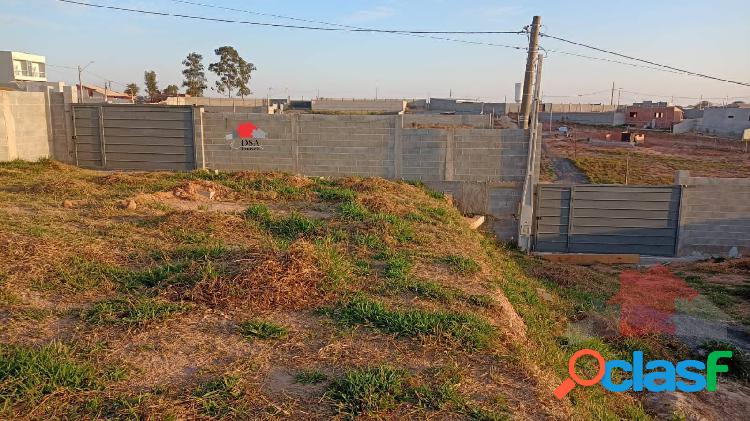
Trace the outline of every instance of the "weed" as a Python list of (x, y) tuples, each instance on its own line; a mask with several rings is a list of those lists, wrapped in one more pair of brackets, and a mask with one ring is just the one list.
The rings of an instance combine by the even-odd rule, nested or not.
[(405, 373), (401, 370), (386, 366), (359, 369), (346, 372), (342, 377), (334, 380), (325, 395), (336, 402), (340, 412), (352, 418), (360, 414), (393, 408), (404, 396), (403, 382)]
[(345, 303), (341, 303), (336, 307), (323, 311), (328, 315), (345, 325), (363, 324), (370, 325), (385, 332), (406, 336), (431, 335), (441, 337), (449, 337), (459, 342), (468, 349), (480, 349), (488, 346), (495, 332), (493, 327), (488, 323), (475, 315), (462, 313), (440, 311), (432, 312), (419, 309), (407, 310), (389, 310), (382, 303), (363, 297), (357, 297)]
[(271, 215), (270, 211), (266, 205), (262, 204), (253, 204), (248, 207), (244, 212), (245, 217), (263, 222), (271, 219)]
[(59, 286), (76, 291), (85, 291), (99, 286), (106, 281), (111, 279), (113, 274), (118, 270), (115, 267), (78, 256), (73, 256), (63, 264), (56, 267), (57, 279), (61, 285), (46, 285), (54, 289)]
[(449, 382), (445, 382), (434, 386), (426, 385), (417, 386), (413, 388), (412, 393), (417, 404), (428, 409), (443, 410), (462, 401), (455, 385)]
[(248, 207), (245, 212), (246, 218), (256, 221), (264, 228), (271, 232), (275, 236), (290, 241), (302, 236), (312, 235), (320, 226), (320, 222), (309, 218), (297, 212), (292, 212), (282, 217), (273, 217), (266, 206), (258, 204)]
[(317, 191), (321, 199), (328, 201), (341, 201), (350, 202), (354, 200), (356, 196), (355, 192), (350, 189), (337, 187), (328, 187), (324, 188), (319, 188)]
[(368, 218), (369, 218), (371, 214), (369, 210), (364, 206), (352, 201), (343, 203), (339, 208), (339, 211), (344, 218), (347, 219), (357, 221), (363, 221)]
[(316, 252), (320, 268), (326, 274), (329, 285), (328, 288), (332, 288), (340, 286), (350, 280), (355, 269), (344, 253), (338, 250), (335, 244), (329, 236), (316, 242)]
[(393, 254), (388, 256), (386, 262), (386, 266), (384, 274), (385, 277), (391, 280), (405, 280), (409, 276), (413, 263), (410, 257), (404, 254)]
[(288, 328), (273, 322), (256, 319), (254, 320), (250, 320), (239, 324), (241, 334), (248, 340), (259, 339), (278, 339), (284, 337), (288, 334)]
[(356, 231), (353, 238), (356, 244), (367, 247), (368, 249), (376, 251), (382, 250), (385, 246), (382, 240), (376, 235), (364, 232)]
[(466, 276), (475, 274), (481, 270), (481, 266), (476, 261), (469, 257), (451, 254), (439, 260), (447, 265), (452, 272)]
[(246, 411), (243, 406), (237, 404), (243, 393), (239, 379), (232, 376), (224, 376), (224, 377), (213, 379), (202, 384), (194, 390), (193, 395), (194, 399), (199, 405), (199, 412), (204, 415), (217, 418), (235, 417), (244, 415)]
[(312, 369), (313, 370), (303, 370), (295, 374), (295, 382), (303, 384), (317, 384), (327, 380), (328, 377), (321, 371)]
[(142, 326), (154, 322), (164, 320), (174, 315), (187, 311), (188, 307), (183, 304), (165, 302), (157, 299), (149, 298), (126, 299), (113, 299), (99, 302), (95, 304), (85, 313), (84, 318), (88, 323), (95, 324), (105, 324), (131, 326)]
[(31, 403), (36, 402), (41, 398), (62, 389), (74, 391), (92, 390), (98, 387), (95, 370), (91, 366), (74, 361), (71, 350), (58, 342), (43, 346), (32, 348), (10, 345), (0, 344), (0, 409), (9, 407), (20, 402)]
[(226, 254), (229, 250), (227, 247), (221, 244), (214, 244), (216, 245), (193, 246), (184, 246), (176, 248), (169, 253), (169, 257), (172, 259), (181, 260), (197, 260), (216, 259)]

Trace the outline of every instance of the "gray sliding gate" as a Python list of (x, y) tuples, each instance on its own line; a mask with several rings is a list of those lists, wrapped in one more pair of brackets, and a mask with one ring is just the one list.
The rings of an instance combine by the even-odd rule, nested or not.
[(193, 107), (122, 104), (73, 104), (75, 160), (77, 165), (87, 168), (113, 170), (160, 170), (183, 171), (195, 169)]
[(555, 185), (538, 185), (537, 204), (535, 212), (535, 250), (549, 252), (592, 253), (630, 253), (663, 256), (671, 256), (675, 254), (681, 187), (673, 186), (580, 185), (569, 186)]

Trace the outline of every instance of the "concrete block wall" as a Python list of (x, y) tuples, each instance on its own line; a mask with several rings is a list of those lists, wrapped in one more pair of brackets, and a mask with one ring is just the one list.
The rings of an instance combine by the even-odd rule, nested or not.
[(33, 161), (50, 156), (50, 141), (48, 127), (50, 123), (48, 116), (47, 94), (43, 92), (28, 92), (0, 91), (0, 161), (6, 161), (20, 159)]
[(701, 122), (702, 118), (689, 118), (691, 119), (686, 119), (679, 123), (674, 124), (672, 127), (672, 133), (679, 134), (689, 132), (695, 130)]
[(708, 108), (703, 110), (704, 112), (700, 125), (698, 125), (697, 130), (704, 133), (712, 134), (734, 138), (741, 139), (744, 130), (750, 128), (750, 107), (746, 108), (733, 107), (731, 108)]
[(691, 177), (688, 171), (679, 171), (675, 182), (682, 186), (677, 254), (681, 256), (696, 255), (711, 256), (709, 255), (723, 256), (750, 255), (750, 179), (734, 178), (721, 178)]
[(397, 113), (406, 109), (407, 101), (400, 99), (350, 99), (344, 98), (340, 99), (324, 98), (312, 100), (311, 104), (313, 112), (336, 112), (345, 113), (349, 112), (356, 113)]
[(560, 122), (565, 121), (575, 123), (593, 125), (621, 125), (625, 124), (625, 114), (617, 112), (559, 112), (555, 111), (551, 113), (547, 112), (540, 112), (539, 115), (540, 122), (544, 123), (550, 121), (550, 117), (553, 121)]
[[(203, 146), (197, 149), (206, 157), (198, 160), (201, 167), (229, 171), (250, 170), (291, 172), (311, 176), (360, 176), (423, 181), (432, 188), (452, 194), (464, 212), (492, 216), (489, 226), (501, 239), (512, 240), (517, 234), (516, 216), (526, 170), (528, 147), (528, 132), (518, 129), (446, 129), (402, 127), (404, 116), (336, 115), (280, 115), (233, 113), (202, 113)], [(266, 139), (261, 140), (262, 149), (244, 150), (232, 149), (225, 137), (247, 120), (268, 133)]]
[(429, 114), (405, 114), (403, 117), (403, 128), (414, 128), (414, 126), (470, 126), (473, 128), (492, 128), (491, 115), (451, 115)]

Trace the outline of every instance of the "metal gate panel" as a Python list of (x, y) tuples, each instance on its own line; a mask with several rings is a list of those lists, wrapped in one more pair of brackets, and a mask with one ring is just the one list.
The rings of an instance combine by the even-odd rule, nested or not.
[(576, 185), (572, 186), (540, 185), (536, 213), (536, 250), (579, 253), (634, 253), (648, 255), (672, 256), (675, 252), (681, 189), (677, 186)]
[(77, 163), (82, 167), (112, 170), (159, 170), (186, 171), (195, 169), (193, 108), (188, 107), (152, 105), (114, 104), (74, 104), (74, 128)]
[(539, 187), (536, 213), (535, 248), (540, 251), (559, 252), (567, 252), (568, 244), (569, 207), (571, 196), (571, 187), (567, 186), (545, 185)]

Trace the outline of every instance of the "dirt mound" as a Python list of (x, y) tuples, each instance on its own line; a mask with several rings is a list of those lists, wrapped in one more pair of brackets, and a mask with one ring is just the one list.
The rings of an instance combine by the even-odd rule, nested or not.
[(305, 241), (294, 242), (288, 251), (265, 251), (252, 253), (234, 262), (239, 268), (239, 273), (232, 278), (220, 277), (211, 277), (202, 281), (195, 286), (190, 294), (194, 301), (209, 303), (214, 306), (227, 307), (249, 306), (259, 310), (293, 310), (307, 308), (318, 302), (322, 295), (317, 287), (324, 277), (316, 263), (313, 246)]

